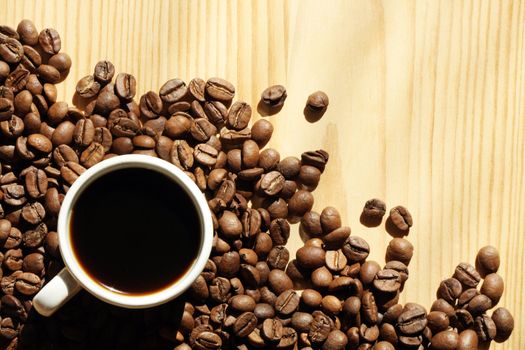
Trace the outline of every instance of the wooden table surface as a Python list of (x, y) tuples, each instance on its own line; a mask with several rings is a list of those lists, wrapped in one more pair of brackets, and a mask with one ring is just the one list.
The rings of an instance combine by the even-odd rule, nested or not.
[[(256, 105), (263, 89), (274, 83), (287, 86), (288, 98), (282, 112), (270, 118), (276, 129), (271, 143), (283, 156), (300, 155), (304, 150), (326, 149), (330, 154), (329, 164), (315, 193), (315, 210), (330, 205), (337, 207), (354, 233), (367, 239), (372, 249), (371, 258), (383, 264), (385, 248), (391, 238), (383, 228), (367, 229), (359, 224), (359, 215), (365, 200), (374, 197), (383, 198), (389, 207), (399, 204), (406, 205), (412, 213), (415, 223), (408, 237), (416, 247), (402, 301), (414, 301), (430, 307), (440, 280), (452, 274), (456, 264), (463, 261), (472, 263), (479, 248), (490, 243), (499, 248), (502, 258), (500, 273), (507, 284), (500, 304), (510, 309), (516, 320), (515, 332), (505, 345), (493, 345), (494, 349), (525, 349), (525, 343), (524, 258), (525, 231), (524, 142), (525, 133), (524, 2), (516, 1), (246, 1), (62, 1), (1, 0), (0, 23), (15, 26), (23, 18), (33, 19), (39, 28), (54, 27), (61, 33), (63, 50), (72, 56), (73, 66), (68, 80), (59, 87), (59, 96), (70, 103), (78, 78), (91, 73), (97, 60), (110, 59), (119, 71), (137, 76), (139, 93), (158, 89), (167, 78), (225, 77), (236, 85), (238, 98)], [(303, 109), (307, 95), (320, 88), (330, 96), (330, 106), (321, 121), (310, 123), (304, 118)], [(295, 250), (302, 242), (295, 234), (290, 245)]]

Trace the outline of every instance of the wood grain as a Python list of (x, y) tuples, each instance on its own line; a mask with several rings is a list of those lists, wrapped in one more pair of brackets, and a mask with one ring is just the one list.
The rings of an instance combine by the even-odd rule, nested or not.
[[(1, 0), (0, 22), (14, 26), (23, 18), (33, 19), (38, 27), (54, 27), (61, 33), (64, 51), (70, 53), (74, 63), (69, 79), (59, 87), (59, 97), (70, 102), (77, 79), (90, 73), (98, 59), (110, 59), (119, 71), (133, 73), (138, 79), (140, 92), (157, 89), (169, 78), (224, 77), (237, 84), (237, 97), (256, 105), (261, 91), (270, 84), (281, 83), (287, 87), (289, 96), (281, 113), (270, 118), (276, 128), (272, 145), (285, 156), (321, 148), (330, 152), (329, 165), (315, 194), (315, 209), (320, 210), (327, 205), (337, 206), (355, 234), (365, 237), (372, 246), (372, 258), (382, 263), (389, 238), (383, 228), (365, 229), (358, 220), (363, 203), (371, 197), (384, 198), (389, 206), (404, 204), (411, 210), (416, 222), (409, 236), (416, 250), (402, 301), (416, 301), (430, 307), (440, 280), (452, 274), (456, 264), (462, 261), (473, 262), (478, 249), (488, 243), (498, 247), (503, 258), (500, 272), (507, 285), (501, 303), (515, 315), (516, 327), (511, 339), (505, 345), (493, 345), (494, 349), (524, 349), (525, 343), (524, 260), (525, 228), (524, 147), (525, 143), (524, 88), (524, 1), (329, 1), (221, 1), (129, 1)], [(310, 93), (321, 88), (330, 95), (330, 107), (321, 121), (311, 125), (303, 116), (304, 103)], [(295, 249), (301, 244), (297, 235), (290, 246)]]

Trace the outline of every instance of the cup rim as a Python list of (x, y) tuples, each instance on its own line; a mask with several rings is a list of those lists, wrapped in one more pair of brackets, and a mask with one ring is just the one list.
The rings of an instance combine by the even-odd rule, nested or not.
[[(211, 253), (213, 237), (213, 227), (211, 213), (204, 195), (197, 186), (184, 172), (174, 165), (164, 160), (146, 155), (131, 154), (114, 157), (100, 162), (88, 169), (75, 181), (66, 194), (62, 203), (58, 218), (57, 227), (60, 251), (66, 267), (83, 288), (96, 297), (113, 305), (129, 308), (143, 308), (156, 306), (172, 300), (189, 288), (203, 270)], [(111, 290), (92, 279), (81, 265), (73, 251), (72, 243), (70, 237), (70, 223), (72, 208), (82, 191), (95, 180), (113, 170), (137, 167), (154, 170), (167, 176), (180, 186), (188, 195), (193, 202), (199, 217), (201, 232), (201, 242), (197, 256), (192, 265), (178, 281), (163, 289), (149, 294), (142, 294), (136, 295), (119, 293)]]

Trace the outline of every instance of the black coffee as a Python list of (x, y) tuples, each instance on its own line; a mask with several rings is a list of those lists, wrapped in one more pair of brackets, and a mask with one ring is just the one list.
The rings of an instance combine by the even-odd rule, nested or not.
[(191, 199), (181, 187), (164, 175), (152, 170), (137, 168), (127, 168), (112, 172), (97, 179), (82, 191), (73, 208), (71, 220), (71, 236), (74, 253), (84, 269), (92, 278), (108, 288), (124, 294), (149, 294), (163, 289), (171, 285), (184, 275), (197, 257), (201, 240), (199, 216)]

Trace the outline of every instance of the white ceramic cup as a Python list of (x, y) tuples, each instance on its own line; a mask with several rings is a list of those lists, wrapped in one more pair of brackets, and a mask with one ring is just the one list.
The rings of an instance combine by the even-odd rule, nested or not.
[[(46, 285), (39, 292), (33, 299), (33, 305), (38, 312), (45, 316), (50, 316), (66, 302), (83, 288), (99, 299), (111, 304), (127, 308), (143, 308), (150, 307), (164, 303), (175, 298), (188, 289), (203, 270), (211, 252), (213, 236), (213, 225), (208, 205), (204, 195), (190, 178), (174, 165), (163, 160), (145, 155), (124, 155), (105, 160), (86, 170), (73, 184), (65, 196), (59, 214), (57, 227), (60, 250), (66, 267)], [(147, 294), (123, 294), (111, 290), (94, 280), (85, 272), (73, 251), (71, 239), (70, 224), (72, 209), (82, 191), (96, 179), (118, 169), (132, 168), (136, 167), (154, 170), (168, 177), (185, 190), (196, 208), (200, 223), (201, 246), (192, 265), (187, 271), (183, 277), (164, 289)]]

